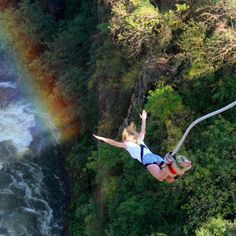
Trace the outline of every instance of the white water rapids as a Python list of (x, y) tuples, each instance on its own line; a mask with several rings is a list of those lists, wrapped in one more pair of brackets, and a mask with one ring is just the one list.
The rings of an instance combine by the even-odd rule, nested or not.
[(64, 173), (57, 154), (56, 145), (56, 139), (53, 135), (53, 130), (48, 119), (47, 114), (42, 113), (34, 104), (29, 96), (24, 93), (17, 83), (17, 73), (12, 71), (8, 66), (7, 58), (0, 53), (0, 236), (32, 236), (63, 235), (63, 212), (65, 205), (65, 184), (62, 176)]
[[(13, 104), (9, 104), (7, 107), (0, 109), (0, 142), (5, 141), (3, 140), (8, 141), (12, 143), (12, 145), (16, 148), (18, 153), (23, 153), (27, 151), (30, 145), (33, 140), (33, 137), (29, 129), (35, 127), (36, 124), (34, 115), (29, 105), (27, 104), (17, 102)], [(0, 90), (1, 88), (1, 82), (0, 84)]]

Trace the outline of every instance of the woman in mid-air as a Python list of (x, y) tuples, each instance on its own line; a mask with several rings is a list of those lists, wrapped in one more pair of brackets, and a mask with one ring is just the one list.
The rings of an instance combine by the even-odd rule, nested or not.
[(145, 145), (144, 141), (146, 130), (146, 124), (147, 114), (144, 109), (140, 115), (142, 122), (140, 133), (136, 132), (134, 123), (132, 123), (127, 127), (123, 130), (122, 137), (122, 142), (118, 142), (114, 140), (100, 136), (94, 135), (94, 137), (111, 145), (115, 147), (126, 149), (128, 151), (132, 158), (136, 159), (145, 166), (150, 174), (155, 178), (160, 181), (166, 180), (171, 183), (174, 182), (175, 179), (167, 174), (162, 168), (163, 164), (169, 164), (172, 160), (167, 161), (158, 155), (152, 153), (149, 148)]

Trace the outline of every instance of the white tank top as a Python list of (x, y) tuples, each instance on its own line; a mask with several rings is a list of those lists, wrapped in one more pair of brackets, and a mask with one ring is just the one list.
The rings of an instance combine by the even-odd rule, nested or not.
[[(132, 158), (136, 159), (141, 163), (142, 163), (141, 158), (141, 149), (140, 145), (137, 144), (133, 142), (129, 141), (130, 142), (124, 142), (127, 152), (128, 151)], [(152, 153), (148, 147), (144, 144), (144, 142), (139, 140), (141, 144), (146, 146), (147, 147), (143, 149), (143, 157), (145, 154)]]

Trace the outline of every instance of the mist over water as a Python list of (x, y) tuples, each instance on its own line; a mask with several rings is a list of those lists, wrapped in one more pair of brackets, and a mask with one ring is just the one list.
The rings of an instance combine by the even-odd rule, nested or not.
[(63, 179), (64, 172), (57, 152), (57, 144), (58, 134), (55, 128), (52, 124), (47, 114), (43, 113), (35, 104), (34, 97), (30, 97), (25, 89), (20, 87), (19, 79), (16, 71), (10, 62), (6, 53), (0, 51), (0, 235), (20, 236), (27, 235), (37, 236), (44, 235), (63, 235), (63, 213), (65, 205), (65, 183)]

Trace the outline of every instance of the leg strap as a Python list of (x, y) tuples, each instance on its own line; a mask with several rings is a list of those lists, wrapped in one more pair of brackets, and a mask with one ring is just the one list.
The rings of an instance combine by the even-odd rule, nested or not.
[(152, 164), (154, 164), (158, 165), (160, 169), (162, 169), (164, 164), (164, 161), (160, 162), (162, 163), (155, 162), (146, 164), (143, 166), (147, 167)]

